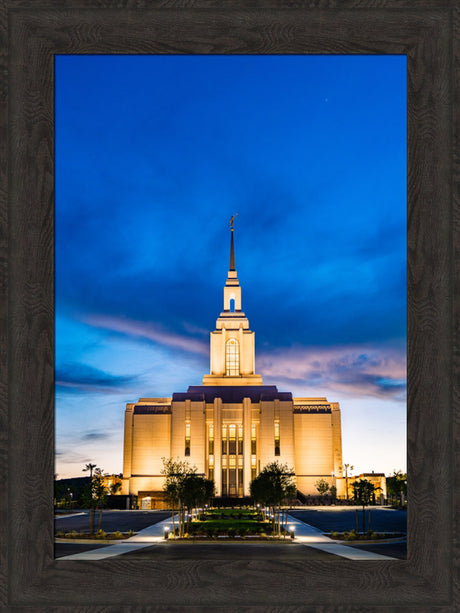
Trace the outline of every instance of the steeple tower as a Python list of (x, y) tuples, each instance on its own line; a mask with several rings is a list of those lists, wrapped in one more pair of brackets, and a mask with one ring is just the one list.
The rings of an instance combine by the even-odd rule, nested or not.
[(203, 385), (262, 385), (262, 377), (254, 373), (255, 367), (255, 333), (249, 330), (249, 322), (241, 308), (241, 291), (235, 267), (234, 244), (234, 219), (236, 215), (232, 215), (230, 223), (231, 227), (230, 254), (230, 265), (224, 289), (224, 308), (216, 322), (216, 329), (211, 333), (210, 342), (210, 375), (203, 376)]

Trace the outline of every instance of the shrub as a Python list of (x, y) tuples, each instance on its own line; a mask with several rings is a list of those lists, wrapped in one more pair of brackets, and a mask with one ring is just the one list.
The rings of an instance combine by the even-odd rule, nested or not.
[(107, 533), (101, 529), (99, 529), (96, 535), (96, 539), (97, 538), (103, 539), (107, 537)]
[(119, 531), (118, 530), (113, 533), (113, 537), (118, 539), (123, 538), (123, 534)]
[(130, 529), (127, 533), (127, 536), (130, 537), (134, 535), (135, 533), (134, 531)]
[(354, 529), (349, 532), (344, 532), (344, 536), (345, 540), (351, 541), (352, 540), (356, 540), (357, 536), (358, 536), (355, 530)]
[(64, 537), (64, 532), (61, 530), (60, 530), (56, 532), (56, 537), (60, 538)]

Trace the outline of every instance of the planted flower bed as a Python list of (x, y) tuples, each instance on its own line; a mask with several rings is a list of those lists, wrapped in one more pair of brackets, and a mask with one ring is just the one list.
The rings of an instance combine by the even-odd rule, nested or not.
[(69, 532), (59, 531), (56, 532), (56, 538), (76, 539), (105, 540), (118, 540), (130, 538), (136, 534), (134, 531), (130, 530), (127, 532), (121, 533), (123, 532), (118, 531), (107, 533), (105, 531), (101, 530), (93, 534), (85, 532), (73, 530)]
[(364, 533), (359, 533), (354, 530), (347, 532), (332, 532), (325, 534), (332, 539), (337, 540), (353, 541), (362, 540), (376, 540), (383, 539), (400, 538), (406, 536), (405, 534), (401, 533), (383, 533), (371, 531), (368, 531)]
[[(197, 518), (187, 522), (184, 529), (183, 539), (193, 539), (242, 538), (273, 539), (273, 526), (271, 521), (264, 519), (261, 511), (249, 509), (207, 509), (197, 514)], [(178, 537), (178, 528), (175, 535), (170, 532), (170, 538), (174, 539)], [(282, 530), (282, 539), (285, 535), (284, 530)], [(275, 538), (279, 538), (277, 533)]]

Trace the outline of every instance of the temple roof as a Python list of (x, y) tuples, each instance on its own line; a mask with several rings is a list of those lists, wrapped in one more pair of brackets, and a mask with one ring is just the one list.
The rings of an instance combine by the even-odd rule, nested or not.
[(271, 401), (277, 399), (283, 401), (292, 401), (292, 392), (279, 392), (276, 386), (272, 385), (255, 386), (249, 385), (247, 386), (189, 386), (187, 393), (173, 393), (173, 401), (182, 401), (186, 400), (197, 401), (204, 401), (207, 403), (213, 403), (215, 398), (221, 398), (223, 403), (238, 403), (242, 402), (244, 398), (250, 398), (252, 403), (258, 403), (262, 401)]

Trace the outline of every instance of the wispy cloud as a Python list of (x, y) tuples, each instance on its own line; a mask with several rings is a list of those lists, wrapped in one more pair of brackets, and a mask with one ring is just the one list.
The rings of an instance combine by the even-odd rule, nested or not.
[(55, 381), (57, 390), (74, 393), (95, 392), (109, 392), (117, 393), (122, 389), (128, 387), (134, 382), (138, 381), (138, 375), (125, 375), (127, 376), (114, 375), (83, 363), (73, 363), (60, 366), (56, 368), (56, 372)]
[(143, 339), (169, 347), (183, 350), (189, 352), (202, 355), (207, 355), (209, 351), (209, 344), (207, 342), (179, 334), (166, 331), (153, 324), (126, 319), (101, 315), (92, 315), (85, 318), (84, 322), (94, 327), (140, 339)]
[(111, 436), (106, 430), (94, 430), (86, 433), (81, 436), (81, 441), (86, 442), (95, 442), (108, 439), (112, 437)]
[(356, 347), (309, 348), (295, 348), (284, 350), (279, 349), (269, 354), (260, 355), (258, 361), (258, 370), (266, 377), (298, 388), (303, 386), (303, 394), (308, 394), (308, 388), (322, 388), (356, 396), (373, 396), (398, 400), (404, 400), (406, 387), (406, 361), (404, 351), (396, 348), (373, 348), (364, 346)]

